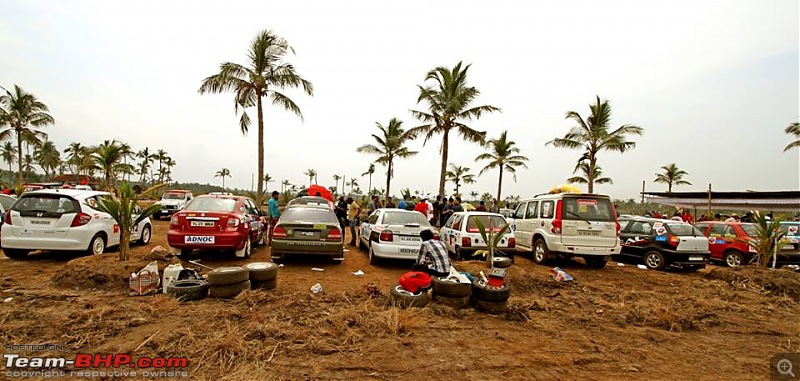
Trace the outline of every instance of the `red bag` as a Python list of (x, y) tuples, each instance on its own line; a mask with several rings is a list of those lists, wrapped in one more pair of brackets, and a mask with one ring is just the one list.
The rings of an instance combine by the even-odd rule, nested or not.
[(416, 293), (421, 290), (429, 288), (431, 285), (431, 277), (427, 273), (415, 271), (404, 273), (400, 278), (398, 282), (401, 287), (406, 290), (412, 293)]

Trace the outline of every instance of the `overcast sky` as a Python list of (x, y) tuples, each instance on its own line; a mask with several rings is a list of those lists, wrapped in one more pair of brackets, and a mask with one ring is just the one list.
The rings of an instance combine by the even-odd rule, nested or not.
[[(659, 166), (674, 162), (688, 173), (692, 184), (675, 190), (705, 190), (710, 182), (716, 190), (797, 190), (800, 185), (799, 152), (781, 152), (790, 139), (782, 130), (799, 117), (798, 0), (740, 1), (537, 1), (503, 2), (427, 1), (378, 2), (262, 1), (247, 2), (145, 1), (140, 2), (0, 0), (0, 86), (20, 85), (49, 105), (56, 124), (46, 129), (60, 150), (74, 140), (90, 146), (112, 138), (127, 142), (134, 148), (165, 149), (176, 161), (174, 180), (219, 183), (213, 173), (225, 166), (233, 173), (228, 186), (250, 189), (257, 162), (255, 129), (245, 137), (240, 132), (231, 94), (198, 95), (201, 79), (217, 72), (221, 61), (244, 62), (249, 42), (261, 29), (270, 29), (287, 39), (297, 53), (287, 58), (316, 89), (312, 98), (297, 90), (285, 92), (303, 109), (304, 121), (274, 106), (265, 107), (266, 171), (277, 179), (308, 185), (305, 169), (317, 169), (321, 185), (332, 185), (335, 173), (357, 178), (365, 190), (369, 179), (361, 176), (375, 157), (355, 152), (377, 132), (376, 125), (398, 116), (407, 128), (419, 125), (408, 110), (425, 108), (415, 102), (428, 70), (461, 62), (472, 64), (467, 80), (482, 92), (475, 105), (488, 104), (503, 109), (469, 124), (495, 138), (505, 129), (530, 161), (529, 168), (504, 181), (504, 195), (532, 196), (565, 182), (581, 152), (547, 147), (544, 142), (563, 135), (573, 125), (563, 117), (569, 109), (586, 116), (596, 94), (612, 103), (612, 125), (637, 124), (645, 129), (635, 149), (625, 154), (601, 152), (598, 162), (615, 183), (595, 188), (616, 198), (637, 198), (644, 179), (648, 190), (665, 190), (665, 185), (652, 183)], [(438, 189), (439, 135), (423, 147), (421, 139), (409, 145), (421, 154), (397, 163), (392, 189), (396, 196), (401, 188), (434, 192)], [(449, 161), (478, 172), (484, 165), (472, 161), (484, 149), (452, 138)], [(497, 193), (496, 169), (462, 190)], [(385, 188), (385, 169), (381, 167), (373, 178), (373, 186)]]

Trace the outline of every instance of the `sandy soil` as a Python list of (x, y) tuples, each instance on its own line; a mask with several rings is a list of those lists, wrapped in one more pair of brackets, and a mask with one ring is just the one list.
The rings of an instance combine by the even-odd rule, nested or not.
[[(43, 355), (107, 352), (130, 352), (134, 356), (188, 356), (190, 380), (462, 379), (467, 380), (564, 380), (583, 379), (714, 380), (769, 379), (769, 357), (775, 353), (800, 351), (800, 274), (779, 270), (710, 268), (699, 272), (657, 272), (611, 263), (603, 270), (590, 269), (578, 261), (555, 262), (577, 279), (565, 284), (550, 280), (547, 267), (536, 265), (523, 255), (507, 273), (512, 286), (509, 312), (497, 316), (433, 305), (420, 309), (399, 310), (388, 306), (388, 289), (411, 264), (403, 261), (370, 266), (364, 252), (351, 247), (340, 265), (318, 257), (289, 260), (279, 271), (279, 286), (273, 291), (248, 291), (233, 300), (211, 299), (182, 303), (165, 296), (130, 297), (125, 282), (128, 273), (147, 264), (151, 247), (166, 244), (167, 221), (156, 222), (151, 245), (134, 248), (131, 262), (118, 263), (115, 252), (93, 257), (47, 253), (34, 254), (22, 261), (0, 257), (0, 299), (11, 300), (0, 304), (0, 335), (4, 344), (65, 344), (68, 352), (38, 352)], [(201, 262), (213, 267), (247, 262), (213, 253), (200, 253)], [(263, 261), (269, 258), (269, 248), (259, 247), (248, 261)], [(473, 272), (484, 267), (479, 262), (460, 262), (456, 266)], [(377, 285), (384, 295), (371, 298), (365, 290), (369, 283)], [(325, 288), (322, 294), (312, 294), (308, 289), (317, 282)], [(367, 273), (363, 276), (352, 275), (357, 269)]]

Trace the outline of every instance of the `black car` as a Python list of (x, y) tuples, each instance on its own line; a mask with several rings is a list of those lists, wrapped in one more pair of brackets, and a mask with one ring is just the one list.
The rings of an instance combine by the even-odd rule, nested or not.
[(705, 267), (710, 255), (708, 239), (692, 225), (681, 221), (656, 219), (640, 217), (619, 218), (621, 229), (620, 237), (622, 246), (620, 254), (614, 256), (614, 260), (621, 261), (628, 260), (643, 264), (651, 269), (660, 270), (673, 266), (679, 266), (691, 269), (700, 269)]

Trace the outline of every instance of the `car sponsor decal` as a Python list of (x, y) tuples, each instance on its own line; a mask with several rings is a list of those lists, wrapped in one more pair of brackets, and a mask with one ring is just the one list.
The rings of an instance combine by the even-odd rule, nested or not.
[(415, 254), (419, 252), (419, 250), (418, 249), (404, 248), (400, 248), (399, 251), (402, 254)]
[(597, 200), (593, 199), (578, 199), (577, 202), (578, 205), (585, 206), (596, 206), (597, 204)]
[(795, 235), (797, 233), (798, 229), (798, 227), (796, 226), (791, 226), (788, 229), (788, 233), (789, 231), (790, 235)]
[(99, 213), (95, 213), (94, 215), (93, 213), (93, 218), (96, 219), (100, 219), (100, 217)]
[(723, 244), (726, 242), (723, 240), (719, 239), (714, 242), (717, 244)]
[(325, 224), (314, 224), (313, 227), (314, 229), (325, 230), (327, 227), (327, 225)]
[(710, 244), (715, 244), (716, 242), (716, 238), (714, 237), (708, 237), (708, 240)]
[(663, 235), (660, 235), (655, 237), (655, 241), (666, 241), (667, 239), (667, 237)]
[(664, 226), (660, 226), (655, 229), (656, 234), (659, 236), (664, 236), (667, 232), (666, 228)]
[(296, 241), (288, 241), (283, 243), (290, 246), (318, 246), (318, 247), (331, 245), (330, 244), (321, 242)]
[(215, 242), (215, 237), (213, 236), (185, 236), (184, 240), (186, 244), (214, 244)]

